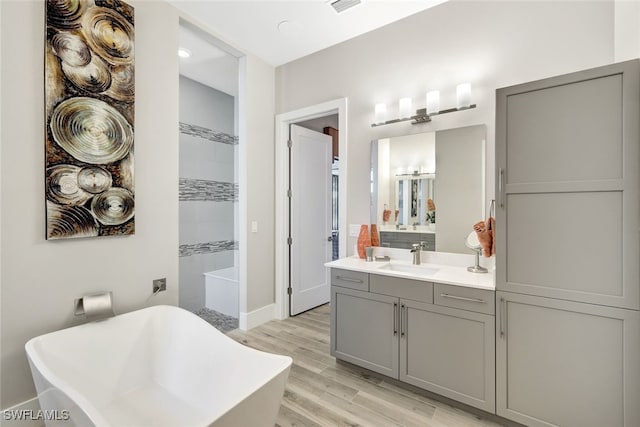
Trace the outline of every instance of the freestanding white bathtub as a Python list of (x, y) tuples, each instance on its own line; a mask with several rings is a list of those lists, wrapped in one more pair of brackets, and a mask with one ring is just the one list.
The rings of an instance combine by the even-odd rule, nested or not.
[(61, 426), (182, 426), (274, 426), (292, 360), (288, 357), (258, 351), (235, 342), (192, 313), (174, 306), (154, 306), (107, 319), (61, 330), (31, 339), (25, 346), (42, 409), (69, 415), (71, 421), (62, 421)]
[(239, 318), (239, 285), (238, 278), (239, 270), (237, 266), (222, 269), (204, 273), (205, 277), (205, 307), (235, 318)]

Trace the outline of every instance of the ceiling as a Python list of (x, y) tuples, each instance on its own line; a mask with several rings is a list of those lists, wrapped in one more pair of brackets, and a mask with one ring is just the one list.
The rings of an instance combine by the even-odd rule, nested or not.
[(200, 83), (235, 97), (238, 93), (238, 82), (239, 74), (237, 57), (226, 52), (216, 46), (210, 35), (181, 22), (179, 33), (180, 47), (188, 50), (192, 56), (188, 58), (180, 58), (180, 74)]
[(281, 65), (365, 33), (444, 2), (445, 0), (361, 0), (361, 3), (338, 14), (331, 5), (334, 0), (261, 0), (167, 0), (173, 5), (187, 14), (202, 22), (238, 48), (251, 53), (274, 66)]

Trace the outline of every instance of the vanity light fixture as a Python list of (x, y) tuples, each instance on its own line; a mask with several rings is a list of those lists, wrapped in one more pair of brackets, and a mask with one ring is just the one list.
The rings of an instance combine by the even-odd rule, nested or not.
[(386, 104), (375, 104), (375, 123), (370, 125), (374, 127), (411, 120), (411, 124), (427, 123), (431, 121), (431, 116), (444, 114), (469, 109), (476, 108), (476, 104), (471, 103), (471, 83), (464, 83), (457, 86), (456, 91), (456, 96), (457, 102), (455, 108), (440, 110), (440, 95), (439, 91), (429, 91), (426, 95), (426, 107), (415, 110), (415, 115), (411, 115), (412, 108), (411, 105), (411, 98), (401, 98), (399, 101), (399, 118), (396, 119), (386, 120)]
[(179, 47), (178, 52), (178, 56), (185, 59), (190, 58), (192, 55), (191, 51), (185, 48), (181, 47)]

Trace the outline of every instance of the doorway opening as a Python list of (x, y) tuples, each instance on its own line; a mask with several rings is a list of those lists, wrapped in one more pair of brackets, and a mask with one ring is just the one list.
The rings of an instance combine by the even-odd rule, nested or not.
[(295, 125), (320, 133), (331, 136), (331, 201), (330, 205), (331, 209), (331, 260), (336, 260), (340, 257), (339, 242), (339, 182), (340, 178), (339, 167), (340, 162), (339, 149), (339, 117), (337, 113), (322, 117), (298, 122)]
[(223, 332), (238, 328), (240, 296), (239, 262), (238, 149), (238, 116), (239, 58), (214, 37), (182, 19), (179, 28), (180, 37), (179, 120), (179, 306), (197, 314)]
[[(323, 264), (346, 253), (346, 186), (347, 136), (346, 97), (336, 100), (281, 114), (276, 117), (276, 214), (276, 314), (281, 319), (329, 301), (329, 291), (328, 270)], [(296, 249), (292, 256), (292, 246), (295, 246), (296, 236), (291, 234), (291, 225), (299, 224), (301, 219), (295, 209), (289, 210), (292, 205), (289, 189), (295, 189), (296, 174), (289, 170), (290, 161), (289, 142), (292, 125), (305, 130), (305, 134), (313, 131), (328, 138), (330, 142), (330, 147), (327, 155), (329, 159), (329, 177), (325, 186), (320, 192), (328, 196), (328, 222), (322, 220), (320, 226), (328, 223), (327, 228), (318, 232), (313, 239), (314, 245), (322, 239), (329, 244), (326, 258), (320, 249), (316, 249), (315, 254), (307, 257)], [(304, 282), (296, 288), (295, 280), (301, 277), (295, 273), (299, 271), (315, 271), (312, 282)], [(317, 294), (312, 300), (295, 309), (296, 289), (301, 300), (308, 299), (304, 292)], [(324, 290), (320, 290), (321, 278), (323, 274), (327, 277)], [(313, 174), (302, 175), (304, 181)], [(302, 139), (311, 137), (303, 134)], [(294, 264), (304, 262), (303, 266)]]

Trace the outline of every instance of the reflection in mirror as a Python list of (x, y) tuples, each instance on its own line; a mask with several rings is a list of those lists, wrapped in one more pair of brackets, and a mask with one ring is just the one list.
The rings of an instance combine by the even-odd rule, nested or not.
[(381, 245), (399, 248), (411, 248), (412, 243), (426, 242), (426, 250), (436, 250), (442, 252), (469, 253), (464, 242), (474, 223), (484, 218), (485, 161), (484, 161), (486, 130), (484, 124), (466, 127), (383, 139), (371, 142), (371, 223), (379, 224)]

